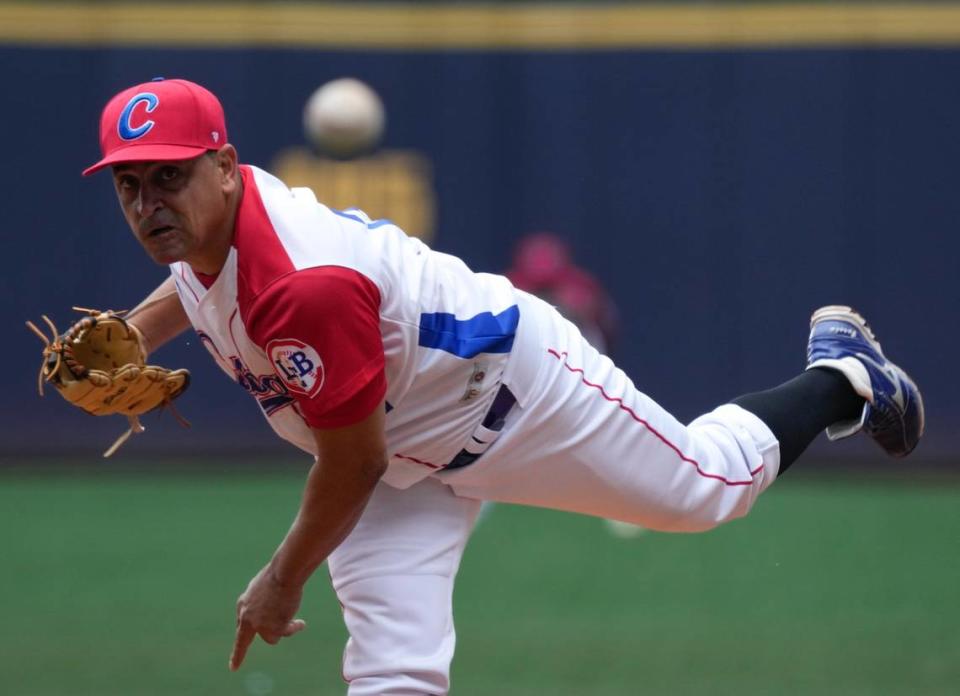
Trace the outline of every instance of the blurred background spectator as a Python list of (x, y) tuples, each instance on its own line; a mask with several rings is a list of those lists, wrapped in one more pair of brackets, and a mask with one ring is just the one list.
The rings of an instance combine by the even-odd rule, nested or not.
[(613, 356), (619, 327), (619, 313), (612, 299), (597, 278), (576, 264), (572, 258), (569, 244), (552, 232), (537, 232), (526, 235), (519, 240), (515, 248), (510, 268), (505, 273), (515, 286), (538, 296), (557, 307), (561, 313), (579, 327), (584, 336), (602, 353)]

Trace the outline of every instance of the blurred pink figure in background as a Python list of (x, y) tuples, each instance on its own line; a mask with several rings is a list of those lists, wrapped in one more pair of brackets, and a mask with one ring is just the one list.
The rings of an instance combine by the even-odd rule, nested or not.
[(556, 306), (563, 315), (578, 326), (589, 342), (602, 353), (611, 354), (619, 328), (619, 318), (616, 306), (610, 296), (594, 276), (574, 263), (568, 244), (551, 232), (536, 232), (523, 237), (516, 246), (511, 268), (505, 273), (515, 287), (536, 295)]

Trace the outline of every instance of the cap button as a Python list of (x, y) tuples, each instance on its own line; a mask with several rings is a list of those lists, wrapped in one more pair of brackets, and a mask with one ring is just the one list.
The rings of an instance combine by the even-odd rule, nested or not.
[(159, 76), (151, 79), (152, 82), (157, 82), (166, 80), (165, 79), (165, 77), (161, 76)]

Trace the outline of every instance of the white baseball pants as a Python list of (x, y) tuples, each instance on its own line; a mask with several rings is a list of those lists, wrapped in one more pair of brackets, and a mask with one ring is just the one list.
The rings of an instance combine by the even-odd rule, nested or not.
[(746, 514), (760, 493), (777, 478), (779, 445), (770, 429), (754, 415), (728, 403), (685, 426), (636, 389), (628, 377), (584, 340), (577, 329), (542, 301), (521, 292), (521, 322), (503, 381), (518, 399), (499, 438), (479, 460), (461, 469), (438, 473), (402, 491), (380, 483), (356, 529), (330, 557), (329, 566), (350, 635), (344, 655), (344, 674), (351, 696), (445, 694), (449, 686), (449, 667), (455, 643), (451, 601), (455, 574), (482, 500), (494, 500), (571, 511), (621, 520), (664, 531), (701, 531)]

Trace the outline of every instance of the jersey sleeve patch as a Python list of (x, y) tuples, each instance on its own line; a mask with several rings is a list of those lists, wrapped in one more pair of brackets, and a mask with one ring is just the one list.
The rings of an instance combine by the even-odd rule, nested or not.
[(386, 392), (385, 359), (380, 326), (380, 292), (374, 282), (354, 269), (336, 266), (320, 266), (300, 270), (284, 275), (262, 291), (246, 309), (241, 305), (241, 315), (251, 340), (262, 349), (278, 380), (296, 401), (297, 411), (309, 427), (320, 429), (342, 427), (360, 422), (379, 406)]
[(317, 395), (323, 387), (325, 376), (323, 362), (317, 350), (302, 341), (291, 338), (271, 340), (267, 346), (267, 352), (278, 376), (291, 392), (311, 398)]

